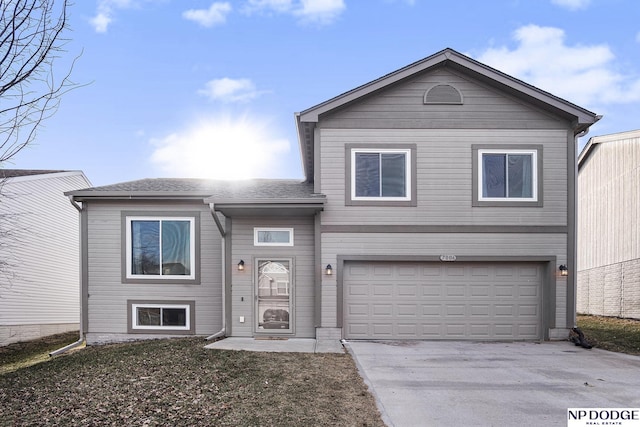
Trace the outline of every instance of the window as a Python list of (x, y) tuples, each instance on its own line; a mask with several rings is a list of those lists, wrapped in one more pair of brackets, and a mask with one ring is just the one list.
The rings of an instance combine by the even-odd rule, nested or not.
[(542, 206), (541, 152), (543, 147), (533, 148), (482, 148), (474, 147), (474, 154), (474, 206), (526, 206), (535, 205)]
[(377, 200), (394, 201), (406, 201), (411, 200), (411, 149), (351, 149), (351, 200), (373, 201)]
[(294, 246), (293, 234), (294, 234), (293, 228), (254, 228), (254, 246)]
[(193, 333), (194, 301), (153, 302), (135, 301), (128, 301), (129, 311), (129, 332), (138, 332), (142, 331), (146, 333), (152, 332), (168, 332)]
[(169, 279), (190, 280), (195, 280), (195, 217), (156, 217), (126, 216), (125, 224), (126, 230), (126, 279), (154, 279), (165, 280)]

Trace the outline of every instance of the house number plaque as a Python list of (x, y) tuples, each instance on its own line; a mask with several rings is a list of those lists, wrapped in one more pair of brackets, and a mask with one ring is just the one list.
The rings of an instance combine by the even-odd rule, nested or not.
[(454, 255), (441, 255), (440, 258), (441, 261), (447, 262), (451, 262), (456, 261), (456, 256)]

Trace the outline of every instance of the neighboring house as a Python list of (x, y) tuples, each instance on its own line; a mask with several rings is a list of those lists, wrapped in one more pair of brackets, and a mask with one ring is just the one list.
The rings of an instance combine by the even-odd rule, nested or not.
[(81, 171), (0, 169), (0, 283), (0, 345), (23, 341), (68, 331), (78, 330), (80, 317), (79, 226), (80, 214), (63, 192), (87, 187), (91, 184)]
[[(305, 181), (265, 180), (226, 182), (189, 179), (149, 179), (70, 192), (75, 201), (82, 204), (83, 290), (84, 323), (89, 343), (149, 336), (185, 334), (248, 337), (314, 337), (320, 340), (345, 339), (429, 339), (532, 340), (565, 338), (575, 323), (575, 209), (576, 139), (600, 118), (595, 114), (480, 63), (448, 48), (420, 61), (296, 114)], [(568, 276), (561, 275), (560, 267), (568, 266)]]
[(577, 312), (588, 314), (640, 319), (640, 130), (636, 130), (591, 138), (579, 156), (578, 190), (578, 285)]

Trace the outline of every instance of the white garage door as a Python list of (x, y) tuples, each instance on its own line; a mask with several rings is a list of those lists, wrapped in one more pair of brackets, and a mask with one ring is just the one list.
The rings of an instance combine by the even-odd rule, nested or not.
[(375, 262), (344, 262), (344, 325), (345, 337), (351, 339), (445, 339), (516, 340), (538, 339), (542, 337), (542, 302), (543, 265), (534, 263), (398, 263)]

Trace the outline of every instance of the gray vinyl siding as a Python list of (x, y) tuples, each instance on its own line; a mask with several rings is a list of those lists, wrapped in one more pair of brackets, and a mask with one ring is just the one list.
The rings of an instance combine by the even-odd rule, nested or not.
[[(150, 301), (195, 301), (195, 334), (208, 335), (218, 332), (222, 327), (222, 240), (209, 210), (204, 204), (138, 203), (92, 201), (87, 203), (88, 225), (88, 333), (94, 336), (101, 334), (127, 334), (127, 300)], [(139, 211), (141, 215), (159, 215), (162, 211), (175, 212), (181, 210), (200, 213), (200, 284), (192, 285), (187, 284), (163, 283), (159, 281), (151, 281), (147, 284), (131, 283), (123, 283), (122, 276), (122, 233), (122, 210), (130, 213)]]
[[(321, 118), (320, 127), (325, 128), (414, 128), (485, 129), (567, 129), (568, 124), (517, 99), (463, 75), (443, 68), (418, 75), (402, 83), (385, 89), (376, 94)], [(463, 95), (463, 105), (450, 105), (442, 104), (424, 105), (423, 101), (425, 92), (437, 84), (451, 84)]]
[(606, 136), (606, 140), (592, 147), (592, 151), (581, 166), (578, 178), (578, 279), (577, 308), (578, 312), (598, 315), (640, 318), (640, 168), (640, 133), (632, 132), (627, 134)]
[[(233, 219), (232, 232), (231, 279), (232, 279), (231, 326), (232, 336), (254, 336), (255, 311), (254, 309), (255, 285), (254, 259), (291, 258), (294, 264), (294, 336), (300, 338), (315, 337), (314, 309), (315, 247), (314, 237), (315, 227), (313, 217), (293, 217), (284, 219), (274, 218), (241, 218)], [(254, 246), (254, 227), (294, 228), (294, 246)], [(245, 261), (245, 270), (240, 272), (236, 266), (241, 259)], [(245, 323), (239, 323), (240, 316), (245, 316)]]
[[(79, 322), (79, 268), (80, 264), (79, 249), (79, 214), (63, 192), (88, 187), (90, 184), (81, 172), (63, 172), (6, 179), (0, 188), (0, 227), (5, 234), (2, 238), (2, 262), (6, 262), (0, 274), (0, 300), (2, 304), (0, 311), (0, 344), (18, 340), (22, 337), (26, 339), (32, 339), (49, 330), (53, 333), (77, 329)], [(41, 327), (24, 329), (29, 335), (23, 335), (24, 331), (17, 327), (6, 336), (4, 327), (10, 325), (59, 325), (54, 328)]]
[[(322, 265), (330, 264), (337, 265), (338, 256), (344, 257), (353, 256), (380, 256), (413, 259), (420, 257), (437, 258), (441, 255), (455, 255), (459, 257), (495, 257), (499, 258), (520, 257), (555, 257), (558, 265), (566, 263), (567, 237), (564, 233), (559, 234), (501, 233), (494, 234), (470, 233), (322, 233)], [(339, 299), (337, 283), (338, 275), (323, 276), (322, 291), (322, 327), (336, 327)], [(555, 296), (555, 324), (559, 328), (573, 327), (566, 324), (567, 280), (558, 275), (553, 266), (556, 277)]]
[[(527, 130), (403, 129), (330, 129), (320, 129), (322, 169), (320, 173), (320, 191), (328, 197), (322, 217), (323, 225), (338, 224), (449, 225), (487, 225), (524, 224), (534, 226), (567, 226), (567, 130)], [(383, 144), (387, 147), (392, 144), (417, 144), (417, 207), (395, 207), (345, 206), (346, 179), (345, 172), (345, 144)], [(544, 163), (543, 180), (543, 207), (472, 207), (472, 146), (479, 144), (522, 146), (541, 145)]]

